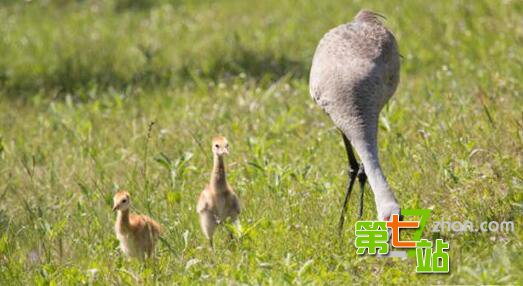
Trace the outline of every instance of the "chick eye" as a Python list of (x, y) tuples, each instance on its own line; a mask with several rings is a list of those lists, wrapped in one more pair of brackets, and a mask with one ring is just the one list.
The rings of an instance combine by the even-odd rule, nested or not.
[(124, 199), (123, 201), (122, 199), (122, 203), (126, 203), (127, 201), (127, 199)]
[(216, 146), (214, 147), (219, 148), (219, 145), (217, 144), (214, 145)]

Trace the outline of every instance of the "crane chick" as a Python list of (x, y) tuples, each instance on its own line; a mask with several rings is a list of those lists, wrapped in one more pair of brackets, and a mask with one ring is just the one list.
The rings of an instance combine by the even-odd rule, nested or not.
[(222, 136), (217, 136), (212, 139), (213, 167), (211, 174), (210, 182), (204, 190), (200, 194), (197, 205), (197, 209), (200, 219), (200, 224), (203, 232), (213, 248), (213, 235), (217, 225), (229, 219), (236, 224), (240, 211), (240, 205), (238, 197), (233, 190), (228, 184), (226, 178), (226, 174), (224, 160), (224, 156), (229, 153), (229, 145), (226, 138)]
[(129, 192), (121, 191), (116, 193), (113, 199), (113, 211), (117, 211), (117, 217), (115, 225), (115, 230), (116, 236), (120, 243), (120, 247), (123, 252), (130, 257), (136, 257), (143, 260), (147, 257), (151, 257), (156, 243), (161, 232), (161, 226), (155, 221), (149, 217), (144, 215), (129, 214), (130, 200)]

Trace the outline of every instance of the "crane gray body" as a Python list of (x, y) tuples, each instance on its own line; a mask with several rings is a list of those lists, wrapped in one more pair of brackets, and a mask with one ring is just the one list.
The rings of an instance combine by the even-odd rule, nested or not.
[(399, 76), (400, 60), (396, 41), (392, 33), (385, 28), (376, 14), (365, 10), (358, 13), (353, 22), (338, 26), (325, 34), (319, 43), (315, 52), (310, 73), (310, 94), (315, 101), (329, 116), (349, 142), (346, 142), (347, 152), (352, 152), (351, 144), (354, 146), (363, 164), (365, 172), (375, 196), (379, 219), (384, 219), (395, 213), (399, 213), (399, 206), (381, 170), (379, 163), (377, 151), (377, 132), (379, 112), (394, 93), (399, 83)]

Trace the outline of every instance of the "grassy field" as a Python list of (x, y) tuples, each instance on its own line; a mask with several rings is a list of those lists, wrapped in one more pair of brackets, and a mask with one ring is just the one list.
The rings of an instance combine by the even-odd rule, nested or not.
[[(523, 3), (519, 1), (333, 1), (187, 1), (117, 0), (81, 1), (49, 0), (0, 2), (0, 285), (143, 284), (382, 284), (472, 284), (523, 284), (523, 94)], [(351, 20), (360, 8), (372, 9), (387, 16), (386, 24), (395, 32), (403, 58), (400, 88), (380, 116), (380, 154), (384, 171), (403, 208), (431, 208), (433, 220), (515, 221), (515, 232), (424, 232), (425, 238), (441, 237), (450, 242), (451, 273), (443, 275), (415, 274), (415, 259), (379, 258), (355, 255), (353, 226), (356, 219), (356, 195), (351, 200), (344, 237), (337, 236), (336, 226), (346, 181), (346, 159), (341, 138), (326, 115), (313, 103), (308, 94), (308, 72), (316, 44), (328, 29)], [(242, 199), (242, 234), (231, 243), (223, 230), (217, 233), (214, 252), (210, 251), (199, 228), (195, 209), (197, 196), (209, 179), (211, 165), (210, 138), (218, 133), (227, 136), (232, 147), (227, 162), (230, 182)], [(112, 196), (118, 188), (130, 191), (135, 211), (155, 218), (167, 229), (157, 250), (157, 259), (145, 264), (122, 257), (113, 230)], [(364, 219), (375, 219), (372, 192), (367, 188)]]

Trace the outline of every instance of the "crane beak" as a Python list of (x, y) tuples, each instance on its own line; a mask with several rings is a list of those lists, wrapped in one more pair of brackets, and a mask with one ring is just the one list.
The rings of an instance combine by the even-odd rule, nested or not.
[(114, 205), (112, 209), (113, 213), (114, 212), (118, 209), (118, 205)]

